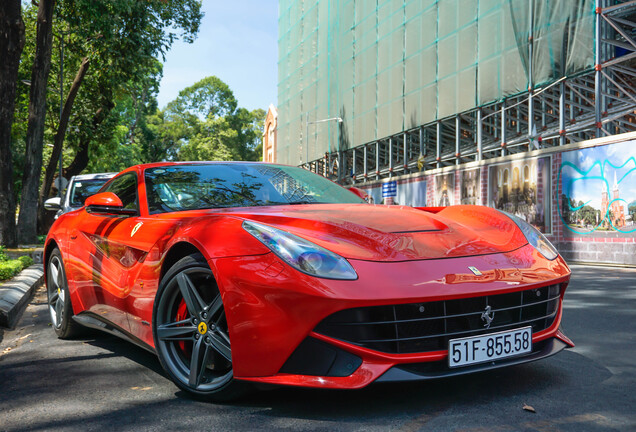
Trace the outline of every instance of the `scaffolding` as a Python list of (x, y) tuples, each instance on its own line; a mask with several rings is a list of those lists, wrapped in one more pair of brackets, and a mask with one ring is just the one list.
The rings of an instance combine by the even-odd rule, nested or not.
[[(374, 2), (377, 11), (367, 16), (376, 21), (364, 32), (356, 33), (357, 26), (363, 27), (365, 21), (356, 15), (358, 2), (352, 0), (339, 6), (352, 11), (348, 14), (339, 9), (340, 22), (327, 24), (331, 32), (351, 15), (355, 24), (351, 31), (352, 60), (350, 66), (334, 48), (335, 41), (327, 39), (327, 52), (322, 54), (319, 44), (308, 54), (318, 66), (310, 75), (301, 66), (298, 97), (289, 96), (294, 81), (282, 73), (283, 101), (299, 103), (297, 125), (289, 117), (282, 135), (291, 149), (297, 145), (297, 152), (287, 151), (293, 160), (282, 161), (299, 165), (344, 184), (352, 184), (554, 146), (636, 130), (636, 1), (593, 0), (576, 2), (540, 1), (468, 1), (475, 8), (458, 14), (447, 30), (440, 28), (439, 19), (448, 16), (448, 6), (460, 7), (459, 2), (448, 0), (414, 2), (404, 1)], [(409, 58), (407, 54), (409, 27), (413, 15), (407, 11), (416, 2), (422, 26), (425, 16), (436, 17), (435, 48), (438, 57), (435, 74), (436, 107), (434, 113), (419, 112), (409, 128), (408, 92)], [(385, 2), (396, 10), (387, 13), (387, 24), (403, 28), (402, 33), (386, 30), (404, 51), (395, 58), (403, 76), (399, 97), (385, 103), (379, 100), (383, 90), (378, 87), (382, 74), (377, 63), (382, 47), (379, 37), (383, 30), (380, 10)], [(374, 122), (363, 112), (353, 116), (342, 109), (327, 131), (314, 130), (310, 136), (308, 125), (333, 118), (332, 106), (347, 106), (349, 90), (353, 93), (350, 105), (355, 108), (355, 101), (365, 96), (363, 90), (366, 81), (356, 74), (356, 61), (366, 61), (365, 68), (375, 67), (375, 100), (370, 103), (375, 114)], [(482, 38), (482, 43), (472, 41), (466, 45), (483, 47), (486, 30), (493, 32), (497, 22), (505, 28), (493, 38), (495, 47), (484, 48), (475, 54), (461, 47), (462, 36)], [(439, 63), (445, 38), (453, 37), (454, 49), (471, 57), (463, 65), (458, 53), (450, 68)], [(384, 121), (396, 132), (355, 145), (366, 127), (379, 135), (387, 128), (377, 126)], [(376, 65), (371, 65), (357, 45), (375, 31), (376, 40), (367, 43), (375, 52)], [(352, 83), (341, 90), (329, 78), (338, 67), (352, 77)], [(316, 7), (316, 22), (311, 28), (314, 35), (318, 34), (319, 0), (299, 2), (310, 9), (301, 11), (305, 17)], [(317, 93), (322, 83), (327, 92), (325, 101), (317, 94), (307, 110), (307, 88)], [(382, 116), (382, 106), (393, 106), (402, 114), (402, 121), (393, 121), (400, 116), (388, 111)], [(414, 93), (423, 101), (428, 83), (420, 81), (420, 87)], [(312, 38), (306, 34), (297, 46), (305, 51)], [(325, 55), (332, 64), (322, 69), (318, 60)], [(319, 140), (326, 135), (328, 143), (321, 155)], [(462, 76), (467, 76), (476, 83), (468, 87)], [(420, 46), (420, 59), (425, 57), (427, 49)], [(446, 97), (445, 89), (450, 95), (451, 102), (439, 100)], [(465, 17), (475, 12), (474, 22)], [(457, 36), (448, 36), (452, 26)], [(443, 85), (449, 79), (453, 86)], [(298, 131), (297, 139), (291, 129)]]

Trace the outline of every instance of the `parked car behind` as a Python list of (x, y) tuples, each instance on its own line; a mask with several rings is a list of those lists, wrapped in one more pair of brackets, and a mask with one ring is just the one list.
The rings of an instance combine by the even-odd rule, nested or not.
[(60, 215), (80, 208), (84, 206), (84, 201), (90, 196), (98, 192), (101, 187), (117, 173), (95, 173), (93, 174), (88, 174), (73, 176), (70, 180), (62, 198), (58, 197), (51, 198), (45, 201), (44, 205), (47, 210), (56, 211), (55, 219), (57, 219)]

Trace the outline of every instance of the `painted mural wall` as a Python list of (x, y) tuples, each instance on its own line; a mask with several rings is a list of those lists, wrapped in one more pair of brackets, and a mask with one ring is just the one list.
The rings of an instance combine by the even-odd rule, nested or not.
[(481, 204), (481, 195), (480, 168), (465, 170), (460, 172), (461, 183), (460, 186), (460, 204), (467, 205), (472, 205)]
[(636, 266), (636, 134), (624, 134), (629, 137), (622, 141), (607, 143), (607, 140), (597, 140), (533, 152), (531, 157), (508, 156), (489, 163), (474, 164), (425, 172), (415, 175), (355, 185), (366, 191), (370, 203), (408, 205), (416, 207), (466, 204), (486, 205), (512, 213), (524, 219), (546, 234), (568, 261), (621, 264)]
[(636, 232), (636, 140), (621, 143), (566, 152), (562, 153), (562, 160), (559, 171), (560, 198), (558, 202), (560, 219), (566, 229), (564, 233), (565, 237), (591, 236), (602, 237), (608, 233), (617, 233), (623, 236), (634, 236)]
[(496, 208), (518, 216), (531, 224), (544, 233), (551, 233), (550, 200), (543, 197), (550, 197), (550, 185), (551, 159), (547, 157), (523, 159), (488, 166), (489, 173), (488, 180), (488, 206)]
[(444, 206), (450, 206), (455, 204), (455, 172), (453, 172), (435, 176), (435, 193), (433, 206), (443, 207)]

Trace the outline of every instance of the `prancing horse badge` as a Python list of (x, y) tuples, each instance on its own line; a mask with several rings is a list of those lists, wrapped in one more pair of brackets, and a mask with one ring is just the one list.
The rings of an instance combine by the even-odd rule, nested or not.
[(142, 222), (138, 222), (133, 228), (131, 232), (130, 237), (132, 238), (139, 229), (143, 224)]

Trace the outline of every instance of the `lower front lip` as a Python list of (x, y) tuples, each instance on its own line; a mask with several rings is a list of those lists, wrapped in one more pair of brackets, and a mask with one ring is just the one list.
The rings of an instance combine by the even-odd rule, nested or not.
[(424, 360), (403, 362), (388, 361), (384, 362), (365, 359), (359, 368), (352, 374), (346, 377), (326, 377), (303, 375), (284, 374), (280, 373), (269, 377), (235, 377), (238, 379), (265, 384), (319, 388), (342, 389), (356, 389), (363, 388), (374, 382), (399, 382), (437, 379), (473, 373), (535, 361), (554, 355), (566, 348), (570, 347), (569, 343), (563, 341), (564, 335), (560, 334), (556, 336), (537, 338), (533, 337), (533, 344), (536, 348), (528, 355), (503, 359), (498, 361), (451, 369), (446, 367), (446, 354), (435, 354), (441, 359), (424, 361)]

